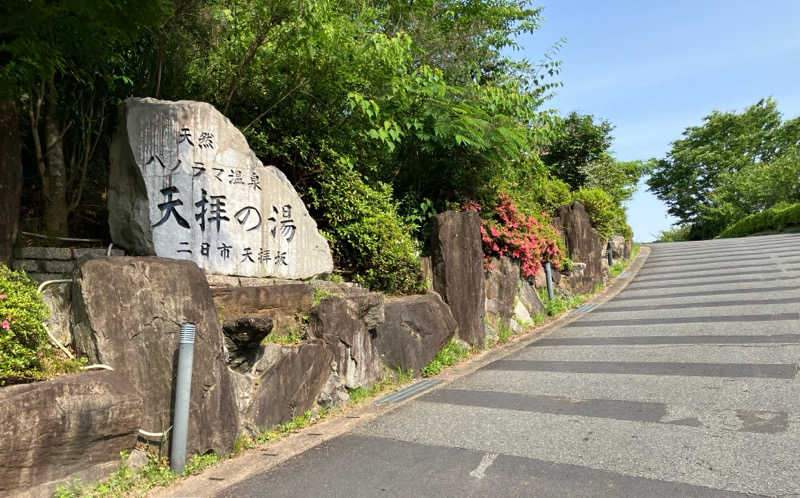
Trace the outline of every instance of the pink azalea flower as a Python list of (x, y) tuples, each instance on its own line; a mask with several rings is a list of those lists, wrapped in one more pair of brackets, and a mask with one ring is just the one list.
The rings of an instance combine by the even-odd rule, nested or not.
[(0, 300), (5, 300), (7, 298), (6, 294), (0, 294)]
[(2, 323), (2, 328), (6, 330), (9, 330), (10, 328), (10, 324), (7, 320), (3, 320)]

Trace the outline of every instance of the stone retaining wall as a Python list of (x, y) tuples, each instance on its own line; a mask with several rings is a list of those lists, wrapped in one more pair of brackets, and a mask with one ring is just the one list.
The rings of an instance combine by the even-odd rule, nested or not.
[[(70, 278), (79, 261), (89, 258), (104, 257), (108, 255), (108, 248), (71, 248), (49, 247), (19, 247), (14, 249), (14, 260), (11, 267), (15, 270), (24, 270), (31, 279), (38, 282), (49, 280)], [(110, 255), (117, 256), (126, 255), (123, 250), (113, 247)]]
[[(113, 364), (114, 374), (83, 374), (35, 384), (0, 389), (0, 427), (4, 448), (28, 448), (30, 437), (44, 432), (63, 436), (51, 444), (67, 447), (77, 455), (66, 462), (43, 447), (25, 461), (25, 479), (10, 480), (0, 491), (34, 489), (77, 476), (97, 479), (113, 469), (119, 450), (133, 448), (137, 427), (154, 432), (170, 426), (178, 325), (186, 320), (198, 323), (189, 450), (229, 452), (237, 435), (283, 422), (306, 411), (347, 401), (349, 388), (369, 387), (379, 380), (385, 368), (419, 374), (448, 340), (459, 339), (481, 349), (486, 339), (507, 328), (518, 331), (530, 326), (535, 314), (544, 311), (531, 281), (520, 277), (519, 265), (508, 258), (495, 262), (496, 271), (484, 274), (478, 218), (474, 213), (444, 213), (434, 223), (433, 258), (425, 262), (426, 281), (440, 293), (389, 298), (351, 284), (205, 275), (193, 262), (159, 258), (106, 258), (106, 249), (20, 248), (14, 267), (27, 271), (36, 281), (76, 276), (76, 282), (50, 286), (46, 298), (53, 314), (47, 328), (91, 361)], [(565, 230), (569, 254), (576, 262), (570, 273), (554, 272), (554, 281), (566, 291), (590, 290), (601, 278), (601, 243), (579, 204), (561, 210), (558, 221)], [(72, 433), (72, 415), (59, 419), (52, 407), (68, 393), (76, 393), (96, 380), (112, 394), (98, 401), (96, 414), (117, 413)], [(269, 335), (301, 330), (300, 342), (283, 346), (263, 340)], [(10, 456), (0, 459), (0, 479), (21, 470)], [(76, 421), (86, 419), (84, 397), (74, 405)], [(29, 406), (24, 417), (16, 415), (15, 406)], [(114, 445), (96, 445), (95, 441), (113, 441)], [(118, 405), (127, 407), (123, 412), (111, 410)], [(117, 384), (124, 378), (125, 393)], [(544, 280), (536, 276), (537, 288)]]

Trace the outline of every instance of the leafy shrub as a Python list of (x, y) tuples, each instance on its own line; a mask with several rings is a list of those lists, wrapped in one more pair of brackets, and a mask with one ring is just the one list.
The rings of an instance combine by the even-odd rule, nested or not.
[(552, 213), (559, 207), (569, 204), (572, 200), (569, 185), (565, 182), (557, 178), (551, 178), (543, 174), (537, 174), (525, 182), (516, 185), (509, 182), (503, 185), (502, 190), (508, 192), (515, 205), (522, 211), (528, 213), (542, 212)]
[(584, 206), (593, 226), (603, 238), (609, 238), (614, 234), (615, 228), (624, 222), (624, 213), (621, 213), (611, 196), (606, 192), (598, 188), (594, 188), (588, 189), (582, 188), (573, 193), (573, 200), (580, 202)]
[(620, 235), (624, 237), (626, 241), (632, 241), (634, 233), (632, 227), (629, 226), (625, 220), (625, 218), (621, 218), (615, 225), (614, 229), (614, 233)]
[(0, 384), (6, 379), (39, 377), (43, 368), (43, 350), (47, 343), (47, 334), (41, 322), (48, 316), (48, 311), (31, 280), (22, 272), (15, 272), (0, 263)]
[(569, 204), (571, 199), (571, 192), (567, 183), (559, 179), (547, 179), (542, 181), (537, 185), (539, 190), (537, 200), (544, 211), (551, 212), (561, 206)]
[(740, 237), (757, 233), (771, 231), (783, 231), (787, 226), (800, 225), (800, 203), (794, 204), (779, 203), (772, 207), (763, 211), (745, 217), (729, 226), (718, 236), (719, 238)]
[(508, 256), (520, 261), (522, 273), (526, 276), (533, 276), (541, 269), (543, 261), (548, 261), (558, 268), (564, 259), (560, 234), (549, 222), (547, 213), (542, 213), (540, 219), (521, 213), (506, 194), (500, 192), (495, 206), (488, 209), (473, 201), (468, 202), (462, 209), (479, 212), (483, 219), (481, 231), (484, 253), (484, 261), (488, 264), (490, 257)]
[(354, 273), (354, 280), (372, 289), (384, 291), (391, 294), (404, 294), (424, 292), (424, 283), (419, 265), (417, 245), (411, 236), (411, 231), (398, 214), (388, 185), (380, 183), (374, 187), (365, 183), (360, 175), (346, 158), (339, 158), (320, 167), (319, 186), (310, 192), (312, 208), (316, 210), (324, 226), (323, 230), (340, 262), (350, 266)]
[(680, 225), (661, 231), (658, 236), (658, 242), (676, 242), (690, 240), (691, 225)]

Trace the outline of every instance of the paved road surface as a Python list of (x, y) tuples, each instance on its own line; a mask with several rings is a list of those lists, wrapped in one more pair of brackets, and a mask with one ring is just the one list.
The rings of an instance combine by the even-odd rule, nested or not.
[(620, 295), (571, 324), (524, 349), (344, 435), (319, 446), (271, 470), (226, 490), (221, 496), (317, 497), (445, 496), (468, 497), (499, 496), (687, 496), (800, 495), (800, 386), (797, 373), (800, 350), (800, 233), (750, 238), (656, 245), (641, 272)]

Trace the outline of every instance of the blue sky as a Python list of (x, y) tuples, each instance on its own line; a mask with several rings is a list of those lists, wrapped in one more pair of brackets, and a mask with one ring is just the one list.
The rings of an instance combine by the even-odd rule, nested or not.
[[(534, 61), (540, 60), (547, 49), (562, 37), (567, 40), (556, 55), (563, 62), (559, 79), (564, 84), (547, 105), (564, 115), (573, 110), (608, 120), (615, 126), (614, 156), (622, 160), (664, 157), (670, 146), (686, 127), (701, 124), (702, 118), (713, 110), (740, 111), (767, 95), (775, 98), (785, 119), (800, 115), (800, 0), (724, 1), (709, 0), (652, 2), (637, 1), (543, 0), (536, 4), (544, 7), (545, 20), (540, 30), (519, 40), (524, 49), (518, 54)], [(674, 221), (667, 217), (665, 206), (641, 185), (628, 207), (629, 219), (637, 241), (648, 241)]]

